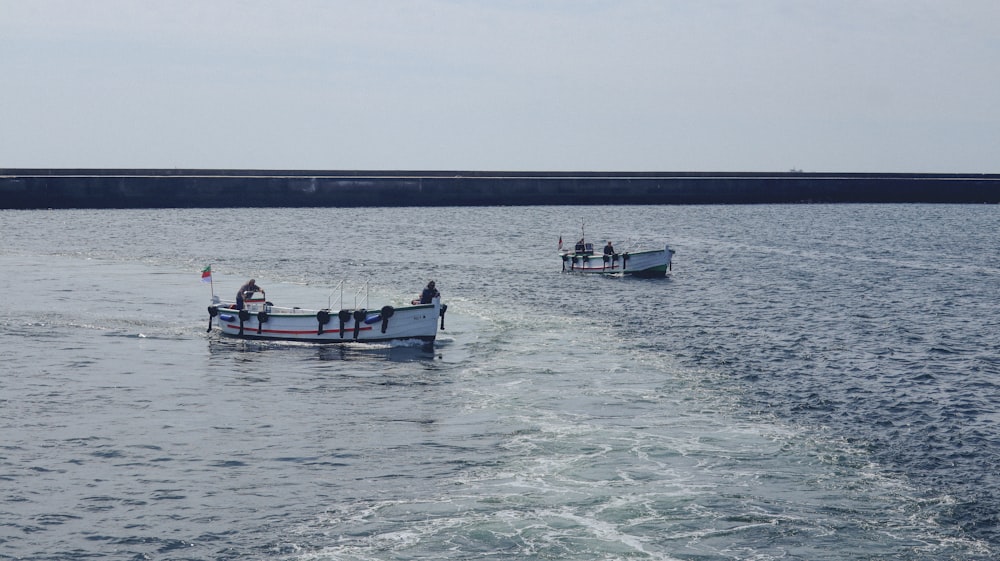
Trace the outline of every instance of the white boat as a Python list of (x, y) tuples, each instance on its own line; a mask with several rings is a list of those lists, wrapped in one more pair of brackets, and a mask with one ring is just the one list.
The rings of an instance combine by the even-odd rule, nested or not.
[(675, 252), (666, 244), (663, 249), (617, 252), (595, 252), (593, 244), (582, 239), (570, 249), (562, 249), (560, 240), (559, 254), (562, 262), (562, 270), (568, 272), (591, 273), (610, 275), (628, 275), (654, 277), (665, 276), (672, 268), (672, 258)]
[(440, 321), (440, 329), (444, 330), (444, 317), (447, 307), (437, 298), (426, 304), (414, 304), (396, 307), (389, 305), (370, 310), (365, 308), (315, 309), (276, 306), (255, 294), (244, 301), (244, 309), (238, 311), (234, 302), (221, 301), (216, 295), (208, 309), (210, 318), (208, 332), (216, 326), (224, 335), (246, 339), (294, 341), (318, 343), (377, 342), (397, 340), (418, 340), (429, 342), (435, 341)]

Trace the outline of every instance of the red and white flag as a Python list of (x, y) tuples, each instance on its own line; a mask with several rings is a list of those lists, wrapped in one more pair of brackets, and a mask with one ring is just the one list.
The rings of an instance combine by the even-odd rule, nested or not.
[(558, 248), (560, 250), (562, 250), (563, 244), (562, 236), (559, 237)]

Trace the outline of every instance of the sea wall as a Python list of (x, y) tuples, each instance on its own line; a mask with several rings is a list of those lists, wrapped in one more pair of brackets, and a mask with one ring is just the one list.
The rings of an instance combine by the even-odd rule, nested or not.
[(135, 169), (0, 169), (0, 209), (72, 208), (323, 207), (553, 205), (837, 203), (1000, 203), (1000, 174), (826, 174), (822, 173), (598, 172), (372, 171), (298, 171)]

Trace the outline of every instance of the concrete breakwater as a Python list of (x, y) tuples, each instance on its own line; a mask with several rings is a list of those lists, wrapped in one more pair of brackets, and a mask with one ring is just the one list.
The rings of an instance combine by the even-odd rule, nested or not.
[(821, 173), (598, 172), (383, 171), (301, 171), (137, 169), (0, 169), (0, 209), (78, 208), (359, 207), (413, 206), (583, 205), (851, 203), (1000, 203), (1000, 174), (843, 174)]

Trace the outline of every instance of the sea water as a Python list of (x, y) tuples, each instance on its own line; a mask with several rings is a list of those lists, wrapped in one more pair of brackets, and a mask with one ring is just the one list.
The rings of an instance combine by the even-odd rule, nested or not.
[[(0, 211), (0, 497), (0, 559), (262, 559), (305, 560), (488, 559), (757, 559), (993, 559), (1000, 548), (1000, 407), (1000, 281), (997, 206), (875, 205)], [(252, 276), (275, 304), (310, 308), (403, 305), (434, 278), (449, 309), (437, 343), (333, 346), (240, 341), (206, 332), (211, 293), (229, 298)], [(596, 244), (610, 238), (619, 250), (671, 246), (677, 253), (667, 279), (580, 276), (561, 272), (557, 239), (575, 241), (582, 232)], [(200, 283), (200, 270), (211, 263), (214, 283)]]

